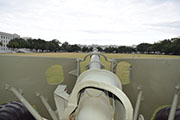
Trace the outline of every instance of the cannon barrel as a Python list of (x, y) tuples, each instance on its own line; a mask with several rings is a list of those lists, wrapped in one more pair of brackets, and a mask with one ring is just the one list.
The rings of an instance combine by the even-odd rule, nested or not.
[[(112, 110), (109, 99), (109, 96), (106, 95), (104, 91), (92, 88), (86, 88), (82, 94), (80, 100), (80, 104), (78, 116), (78, 120), (108, 120), (112, 120), (113, 112), (115, 110)], [(98, 55), (92, 55), (91, 58), (89, 66), (89, 69), (101, 69), (101, 64)]]
[(62, 119), (68, 119), (69, 116), (73, 115), (79, 120), (112, 120), (112, 119), (116, 120), (121, 119), (132, 120), (133, 111), (132, 106), (128, 98), (124, 93), (122, 90), (122, 86), (120, 81), (118, 77), (113, 73), (107, 70), (101, 69), (102, 66), (100, 62), (100, 55), (102, 54), (98, 54), (99, 53), (95, 51), (96, 52), (91, 53), (91, 58), (89, 63), (88, 66), (89, 69), (84, 72), (80, 74), (75, 85), (71, 94), (68, 102), (66, 110), (65, 108), (64, 118)]
[(89, 68), (92, 69), (101, 69), (101, 64), (99, 58), (99, 56), (97, 55), (92, 55), (91, 58)]

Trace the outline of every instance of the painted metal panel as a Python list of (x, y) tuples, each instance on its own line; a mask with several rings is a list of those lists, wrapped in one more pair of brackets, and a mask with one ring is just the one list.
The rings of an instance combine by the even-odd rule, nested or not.
[(76, 81), (76, 77), (70, 75), (67, 73), (73, 70), (77, 67), (75, 58), (60, 58), (40, 57), (35, 57), (15, 56), (6, 56), (2, 55), (1, 57), (0, 55), (0, 93), (1, 97), (0, 98), (0, 102), (1, 104), (9, 101), (17, 100), (17, 99), (13, 93), (9, 92), (4, 89), (5, 84), (8, 84), (18, 89), (22, 89), (24, 97), (30, 102), (41, 115), (49, 119), (51, 119), (50, 118), (45, 108), (40, 100), (40, 98), (36, 96), (37, 92), (44, 96), (44, 97), (48, 99), (49, 104), (51, 105), (54, 110), (55, 106), (53, 98), (54, 98), (53, 93), (57, 85), (49, 85), (46, 79), (46, 72), (48, 68), (54, 65), (61, 65), (63, 69), (64, 73), (64, 81), (60, 84), (64, 84), (68, 85), (68, 92), (70, 93)]
[[(171, 105), (172, 103), (173, 97), (175, 93), (175, 89), (176, 85), (180, 84), (180, 59), (173, 59), (170, 58), (166, 59), (114, 59), (117, 63), (121, 62), (125, 62), (123, 61), (130, 63), (132, 67), (132, 79), (128, 85), (123, 86), (123, 90), (127, 95), (130, 99), (133, 105), (134, 106), (135, 106), (138, 90), (137, 91), (138, 86), (142, 86), (143, 96), (143, 101), (140, 108), (140, 112), (138, 113), (142, 113), (144, 115), (145, 119), (150, 120), (155, 109), (156, 109), (160, 106), (167, 105)], [(180, 101), (179, 104), (180, 106)]]

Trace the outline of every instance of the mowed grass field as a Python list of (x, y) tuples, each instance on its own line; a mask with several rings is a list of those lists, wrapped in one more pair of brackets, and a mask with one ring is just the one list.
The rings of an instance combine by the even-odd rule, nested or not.
[[(66, 52), (68, 53), (6, 53), (2, 54), (4, 53), (0, 54), (1, 55), (10, 55), (25, 56), (40, 56), (55, 57), (71, 58), (82, 58), (89, 53), (72, 53)], [(105, 53), (105, 55), (109, 58), (130, 58), (134, 57), (139, 58), (180, 58), (180, 56), (170, 55), (159, 55), (143, 54), (127, 54), (111, 53)]]
[[(83, 59), (85, 55), (89, 54), (87, 53), (14, 53), (12, 54), (1, 54), (4, 55), (8, 55), (25, 56), (42, 56), (51, 57), (68, 58), (79, 58)], [(148, 58), (146, 59), (151, 58), (180, 58), (180, 56), (164, 55), (155, 55), (139, 54), (104, 54), (109, 58), (107, 59), (116, 58)], [(126, 63), (127, 62), (122, 62), (117, 66), (117, 70), (118, 76), (123, 84), (128, 84), (129, 82), (129, 70), (130, 64)], [(110, 70), (110, 63), (105, 61), (105, 60), (102, 56), (100, 59), (102, 64), (105, 66), (105, 69)], [(90, 59), (89, 57), (86, 61), (81, 63), (81, 72), (85, 71), (85, 67), (88, 63)], [(57, 82), (53, 80), (51, 81), (47, 81), (50, 83), (55, 83)]]

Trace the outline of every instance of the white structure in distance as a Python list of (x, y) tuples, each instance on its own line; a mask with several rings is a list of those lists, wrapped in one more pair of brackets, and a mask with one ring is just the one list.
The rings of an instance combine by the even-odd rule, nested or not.
[(20, 35), (16, 34), (12, 34), (3, 32), (0, 32), (0, 42), (2, 42), (2, 46), (0, 46), (0, 51), (4, 51), (5, 52), (9, 50), (7, 47), (7, 45), (9, 42), (11, 40), (15, 38), (20, 38)]

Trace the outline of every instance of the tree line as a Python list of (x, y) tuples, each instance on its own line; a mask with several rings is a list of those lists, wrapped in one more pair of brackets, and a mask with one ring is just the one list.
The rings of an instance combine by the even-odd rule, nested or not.
[(162, 40), (158, 42), (152, 43), (154, 44), (146, 43), (141, 43), (136, 46), (136, 48), (124, 46), (114, 47), (107, 47), (103, 50), (101, 50), (107, 53), (134, 53), (151, 54), (158, 54), (175, 55), (180, 55), (180, 38), (171, 38), (173, 39), (168, 39)]
[(22, 38), (15, 38), (11, 40), (7, 45), (7, 47), (13, 49), (13, 50), (23, 48), (30, 49), (31, 51), (42, 52), (77, 52), (81, 51), (85, 52), (89, 52), (93, 50), (93, 48), (83, 47), (81, 50), (81, 46), (80, 48), (77, 44), (72, 45), (67, 42), (62, 43), (60, 42), (58, 41), (60, 40), (54, 39), (50, 41), (46, 41), (42, 39), (38, 38), (40, 39), (28, 39), (26, 40)]
[[(34, 50), (40, 52), (89, 52), (93, 50), (93, 47), (89, 47), (85, 46), (81, 48), (81, 47), (76, 44), (74, 44), (72, 45), (67, 42), (62, 43), (58, 41), (60, 40), (54, 39), (50, 41), (46, 41), (42, 39), (29, 39), (25, 40), (22, 38), (15, 38), (10, 41), (7, 46), (10, 48), (14, 49), (19, 48), (28, 48), (26, 49)], [(97, 48), (100, 52), (113, 53), (136, 53), (155, 54), (167, 54), (180, 55), (180, 38), (174, 38), (170, 39), (167, 39), (156, 42), (152, 44), (148, 43), (140, 43), (140, 44), (136, 46), (136, 48), (125, 46), (114, 47), (110, 46), (105, 48), (97, 47)]]
[(152, 44), (146, 43), (142, 43), (140, 44), (136, 47), (137, 51), (141, 52), (142, 53), (158, 54), (167, 54), (176, 55), (180, 55), (180, 38), (171, 38), (173, 39), (168, 39), (162, 40), (158, 42), (156, 42)]
[(19, 48), (26, 48), (32, 50), (38, 51), (42, 51), (42, 52), (46, 50), (48, 51), (55, 52), (59, 50), (59, 46), (60, 42), (58, 40), (54, 39), (50, 41), (46, 41), (42, 39), (28, 39), (26, 40), (22, 38), (15, 38), (11, 40), (7, 45), (7, 47), (14, 49)]

